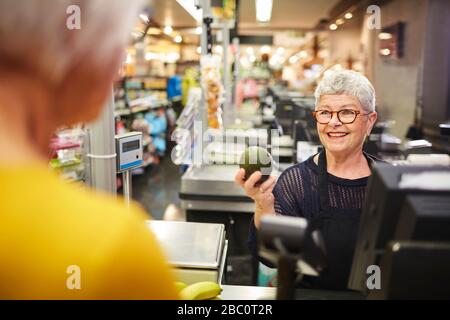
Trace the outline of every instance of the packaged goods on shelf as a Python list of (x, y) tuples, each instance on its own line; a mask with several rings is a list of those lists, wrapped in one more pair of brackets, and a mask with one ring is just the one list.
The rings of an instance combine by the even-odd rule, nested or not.
[(72, 181), (84, 181), (86, 176), (85, 174), (84, 155), (84, 151), (86, 135), (85, 131), (81, 128), (65, 128), (67, 129), (62, 129), (56, 132), (50, 143), (49, 150), (50, 148), (49, 157), (49, 167), (57, 171), (64, 179)]

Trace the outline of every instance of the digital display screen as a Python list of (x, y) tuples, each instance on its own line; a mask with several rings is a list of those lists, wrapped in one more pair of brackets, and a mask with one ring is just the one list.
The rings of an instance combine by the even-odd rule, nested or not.
[(134, 140), (132, 141), (123, 143), (122, 146), (122, 152), (127, 152), (135, 150), (140, 148), (140, 140)]

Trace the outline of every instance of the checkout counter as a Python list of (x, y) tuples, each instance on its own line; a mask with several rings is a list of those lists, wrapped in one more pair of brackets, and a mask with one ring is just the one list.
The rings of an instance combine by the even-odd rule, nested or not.
[(217, 224), (194, 223), (166, 221), (148, 221), (147, 224), (163, 247), (163, 249), (167, 255), (170, 263), (178, 280), (188, 284), (203, 281), (209, 281), (222, 283), (228, 246), (223, 225)]
[[(178, 280), (189, 284), (202, 281), (211, 281), (220, 283), (223, 290), (220, 296), (223, 300), (275, 300), (277, 296), (277, 288), (252, 286), (230, 285), (225, 285), (225, 273), (228, 250), (228, 243), (224, 226), (219, 224), (164, 221), (153, 221), (147, 221), (148, 226), (161, 244), (166, 254)], [(296, 300), (308, 300), (361, 299), (361, 295), (354, 292), (346, 292), (303, 289), (296, 289)]]

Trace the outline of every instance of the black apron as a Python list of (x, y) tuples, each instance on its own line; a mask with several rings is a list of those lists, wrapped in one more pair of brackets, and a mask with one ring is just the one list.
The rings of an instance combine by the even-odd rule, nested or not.
[[(331, 208), (329, 201), (327, 164), (324, 150), (319, 154), (318, 169), (318, 181), (320, 205), (320, 212), (309, 221), (311, 231), (319, 230), (325, 243), (326, 257), (327, 267), (320, 273), (319, 277), (313, 277), (305, 276), (301, 284), (302, 287), (318, 289), (326, 289), (343, 290), (347, 289), (348, 279), (350, 274), (357, 237), (361, 212), (361, 209), (343, 209)], [(370, 166), (372, 160), (368, 155), (364, 154)]]

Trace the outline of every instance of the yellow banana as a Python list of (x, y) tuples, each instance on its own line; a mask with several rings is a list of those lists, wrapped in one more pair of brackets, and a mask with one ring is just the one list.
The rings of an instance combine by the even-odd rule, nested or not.
[(192, 284), (181, 290), (180, 294), (181, 300), (203, 300), (210, 299), (218, 295), (223, 291), (219, 284), (208, 281), (204, 282), (200, 282)]
[(176, 283), (175, 281), (175, 286), (178, 292), (179, 292), (183, 289), (187, 287), (187, 284), (186, 284), (182, 282), (177, 281)]

